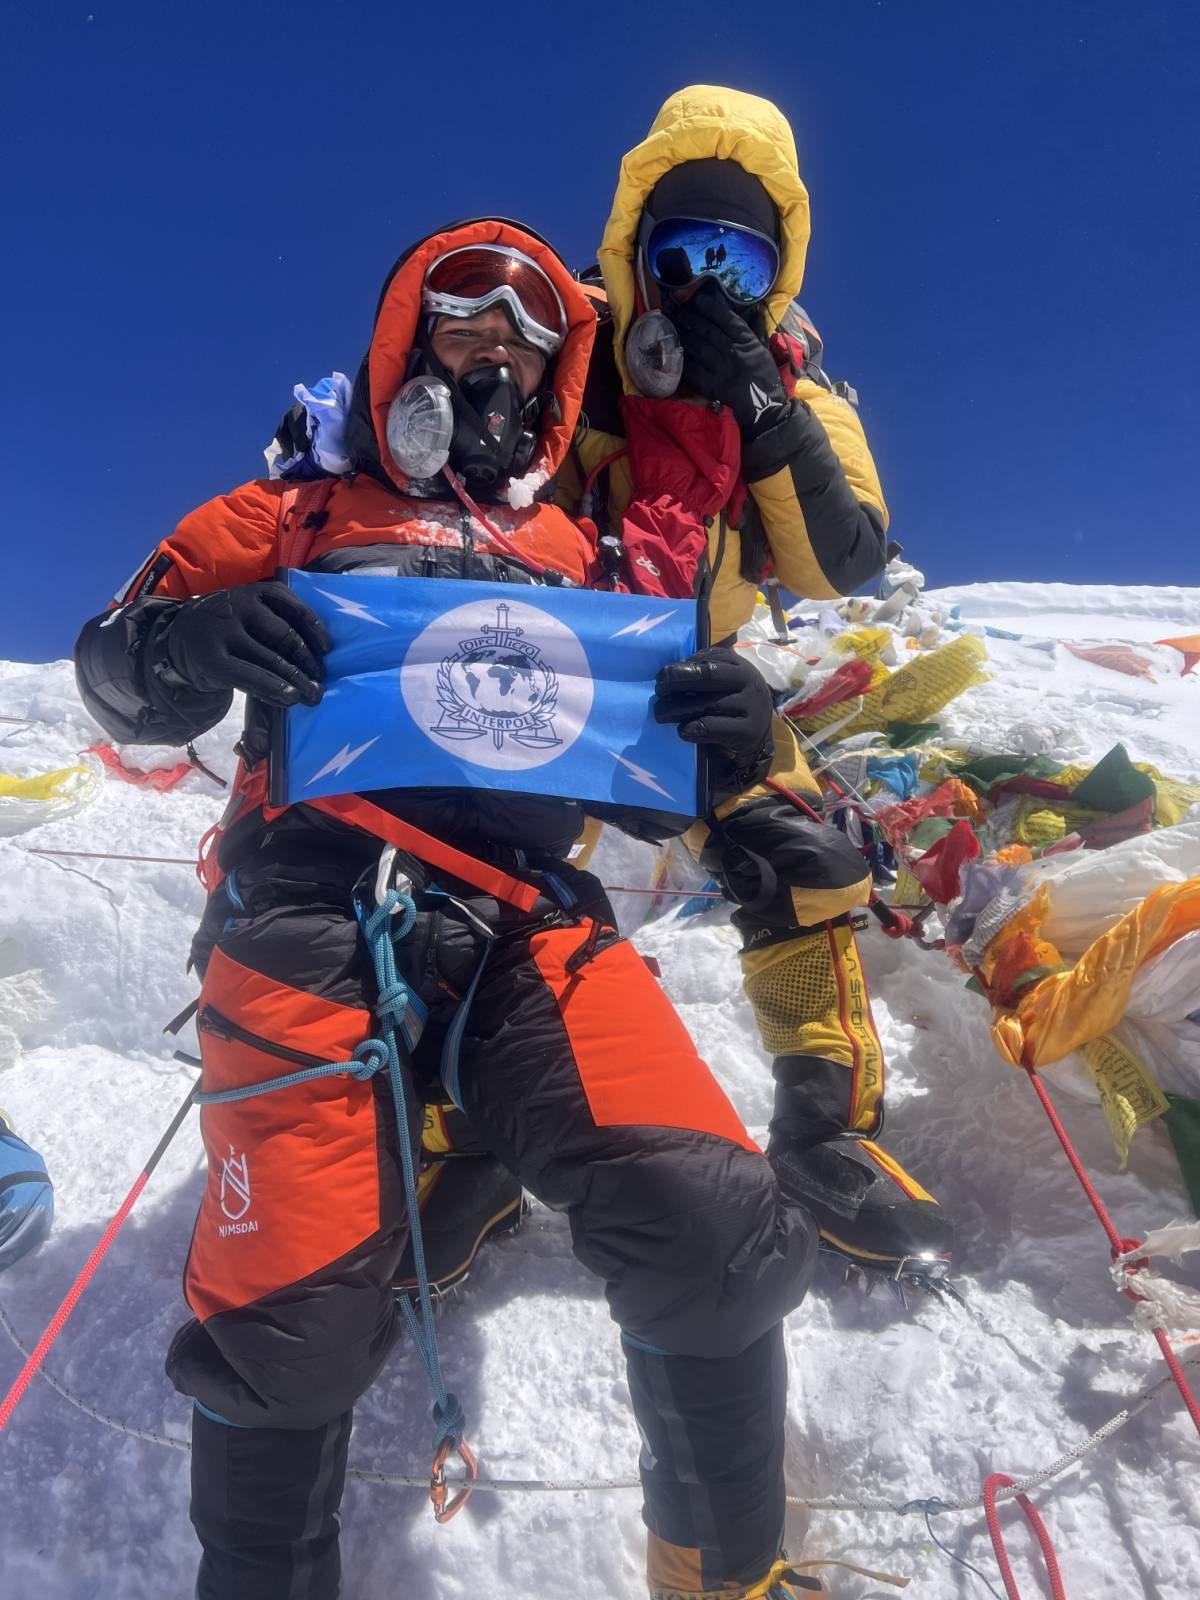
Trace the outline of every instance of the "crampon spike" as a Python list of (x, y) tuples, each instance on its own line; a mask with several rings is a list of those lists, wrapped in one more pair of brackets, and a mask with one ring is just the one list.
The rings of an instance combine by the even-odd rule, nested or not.
[(951, 1303), (965, 1310), (969, 1308), (963, 1295), (947, 1278), (935, 1279), (922, 1275), (916, 1275), (908, 1281), (917, 1288), (943, 1304)]

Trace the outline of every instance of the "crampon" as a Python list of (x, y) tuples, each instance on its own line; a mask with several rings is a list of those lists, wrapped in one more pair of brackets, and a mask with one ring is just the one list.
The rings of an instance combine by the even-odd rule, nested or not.
[(936, 1200), (898, 1162), (873, 1140), (845, 1136), (806, 1147), (777, 1149), (769, 1153), (782, 1187), (805, 1205), (818, 1225), (821, 1249), (838, 1257), (847, 1266), (847, 1281), (858, 1281), (868, 1292), (880, 1281), (907, 1307), (910, 1290), (940, 1299), (962, 1300), (948, 1282), (954, 1255), (954, 1228)]
[(880, 1284), (908, 1311), (913, 1296), (927, 1296), (943, 1304), (951, 1303), (965, 1308), (967, 1303), (948, 1276), (950, 1264), (948, 1260), (929, 1255), (905, 1257), (897, 1261), (865, 1261), (847, 1254), (838, 1246), (827, 1241), (822, 1233), (820, 1247), (843, 1271), (843, 1283), (858, 1289), (868, 1298)]

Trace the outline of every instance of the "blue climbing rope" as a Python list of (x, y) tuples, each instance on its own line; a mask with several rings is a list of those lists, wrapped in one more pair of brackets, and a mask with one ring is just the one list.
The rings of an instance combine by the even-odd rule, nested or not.
[(392, 887), (371, 912), (359, 907), (360, 926), (374, 965), (378, 994), (376, 1005), (380, 1037), (369, 1037), (356, 1047), (349, 1060), (321, 1064), (260, 1083), (226, 1090), (197, 1093), (196, 1102), (202, 1106), (237, 1102), (338, 1075), (347, 1075), (364, 1082), (385, 1070), (392, 1089), (418, 1294), (419, 1317), (408, 1296), (400, 1297), (400, 1307), (411, 1338), (427, 1374), (434, 1397), (435, 1451), (443, 1460), (445, 1447), (461, 1448), (466, 1421), (458, 1398), (446, 1389), (441, 1367), (419, 1212), (416, 1171), (409, 1129), (409, 1094), (402, 1066), (398, 1032), (409, 1050), (414, 1049), (425, 1020), (425, 1007), (400, 977), (396, 967), (395, 944), (411, 932), (417, 916), (412, 896)]

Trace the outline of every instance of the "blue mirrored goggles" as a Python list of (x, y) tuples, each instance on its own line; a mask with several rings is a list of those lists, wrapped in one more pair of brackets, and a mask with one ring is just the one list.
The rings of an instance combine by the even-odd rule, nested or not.
[(779, 250), (774, 240), (758, 231), (718, 220), (674, 217), (656, 221), (643, 213), (644, 237), (639, 240), (648, 271), (661, 288), (677, 291), (702, 277), (714, 278), (731, 301), (742, 306), (754, 305), (770, 293), (777, 279), (780, 266)]

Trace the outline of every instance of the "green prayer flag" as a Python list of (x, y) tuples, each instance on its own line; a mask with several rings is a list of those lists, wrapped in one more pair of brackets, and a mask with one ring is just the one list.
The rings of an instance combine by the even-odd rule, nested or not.
[(1167, 1093), (1168, 1109), (1163, 1119), (1170, 1134), (1194, 1213), (1200, 1218), (1200, 1099), (1181, 1096)]

